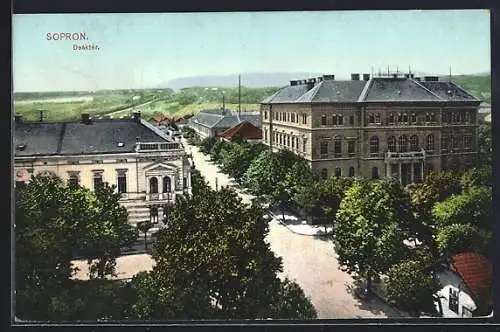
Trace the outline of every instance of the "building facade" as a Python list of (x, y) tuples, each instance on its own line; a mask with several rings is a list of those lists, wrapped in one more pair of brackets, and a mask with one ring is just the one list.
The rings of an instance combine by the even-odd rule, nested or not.
[(217, 137), (229, 129), (244, 121), (246, 121), (259, 128), (261, 127), (260, 119), (261, 115), (260, 112), (242, 112), (239, 114), (228, 109), (217, 109), (213, 110), (202, 110), (197, 114), (189, 119), (187, 124), (197, 132), (202, 138), (211, 137)]
[(374, 77), (368, 74), (351, 74), (351, 80), (337, 81), (334, 75), (326, 75), (316, 78), (292, 82), (261, 102), (263, 142), (274, 149), (288, 149), (308, 160), (313, 170), (323, 178), (335, 176), (360, 176), (372, 178), (395, 177), (405, 184), (420, 181), (426, 172), (432, 171), (465, 169), (476, 165), (476, 135), (479, 100), (451, 81), (439, 81), (437, 77), (416, 78), (411, 74)]
[(121, 204), (128, 209), (130, 223), (134, 225), (141, 221), (150, 220), (162, 226), (161, 221), (169, 212), (169, 206), (175, 201), (176, 196), (190, 193), (190, 162), (180, 142), (176, 142), (156, 127), (141, 118), (139, 113), (135, 113), (131, 119), (91, 120), (87, 114), (83, 114), (81, 122), (24, 122), (20, 116), (16, 116), (14, 142), (15, 146), (14, 163), (15, 184), (20, 185), (30, 180), (31, 176), (44, 172), (50, 172), (73, 184), (77, 184), (93, 190), (103, 182), (116, 185), (116, 189), (121, 195)]

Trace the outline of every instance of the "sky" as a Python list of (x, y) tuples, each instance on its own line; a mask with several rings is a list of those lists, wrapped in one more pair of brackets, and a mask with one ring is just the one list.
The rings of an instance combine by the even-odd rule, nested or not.
[[(234, 75), (248, 73), (297, 72), (332, 73), (341, 78), (348, 78), (351, 72), (378, 72), (378, 69), (407, 71), (410, 65), (412, 70), (435, 74), (448, 74), (451, 65), (452, 74), (470, 74), (490, 71), (490, 16), (487, 10), (443, 10), (417, 11), (344, 11), (189, 13), (93, 14), (14, 14), (13, 19), (13, 79), (14, 91), (54, 91), (145, 88), (154, 87), (175, 78), (210, 75)], [(87, 40), (47, 40), (47, 33), (85, 33)], [(73, 50), (75, 44), (99, 46), (94, 50)]]

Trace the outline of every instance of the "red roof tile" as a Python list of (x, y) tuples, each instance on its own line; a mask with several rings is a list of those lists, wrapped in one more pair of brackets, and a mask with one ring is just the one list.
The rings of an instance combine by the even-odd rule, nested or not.
[(451, 269), (459, 274), (467, 285), (472, 293), (477, 298), (480, 294), (483, 288), (487, 286), (491, 286), (492, 276), (492, 263), (482, 255), (477, 253), (460, 253), (451, 258)]
[(230, 139), (236, 135), (236, 134), (240, 134), (243, 139), (262, 139), (262, 130), (253, 125), (250, 122), (244, 121), (220, 134), (222, 135), (220, 136), (226, 139)]

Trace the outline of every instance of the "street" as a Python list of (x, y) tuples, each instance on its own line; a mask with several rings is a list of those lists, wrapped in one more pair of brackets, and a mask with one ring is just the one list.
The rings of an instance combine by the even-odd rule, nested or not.
[[(294, 233), (274, 219), (269, 223), (269, 233), (267, 239), (276, 255), (283, 258), (284, 276), (296, 281), (310, 298), (318, 313), (318, 318), (369, 318), (402, 317), (397, 312), (384, 302), (376, 298), (364, 301), (357, 299), (348, 289), (353, 280), (350, 275), (340, 270), (331, 241), (327, 241), (311, 236), (307, 236)], [(200, 152), (197, 147), (188, 145), (184, 139), (182, 140), (187, 152), (192, 154), (195, 166), (202, 174), (213, 188), (231, 185), (231, 179), (220, 171), (218, 167), (209, 161), (209, 157)], [(244, 203), (249, 203), (252, 197), (237, 190)]]

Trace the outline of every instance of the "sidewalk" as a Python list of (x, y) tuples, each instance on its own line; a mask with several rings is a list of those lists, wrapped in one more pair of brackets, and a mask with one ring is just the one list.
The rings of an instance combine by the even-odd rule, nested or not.
[[(269, 209), (268, 211), (271, 216), (282, 225), (288, 228), (292, 232), (300, 235), (313, 236), (325, 235), (325, 226), (321, 225), (315, 225), (307, 224), (307, 220), (299, 220), (299, 218), (286, 211), (285, 212), (285, 221), (283, 221), (283, 214), (279, 211)], [(326, 228), (327, 234), (331, 234), (334, 229), (330, 226)]]

